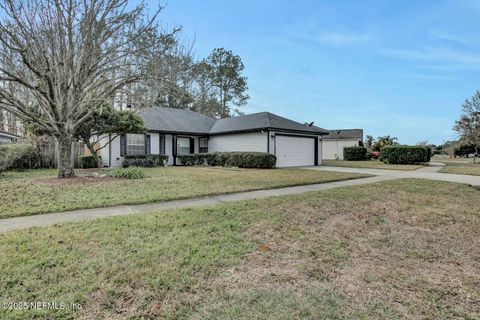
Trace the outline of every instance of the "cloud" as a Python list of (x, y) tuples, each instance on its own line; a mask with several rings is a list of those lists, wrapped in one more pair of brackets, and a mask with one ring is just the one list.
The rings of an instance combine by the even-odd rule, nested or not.
[(336, 46), (343, 46), (352, 45), (365, 42), (371, 39), (371, 35), (366, 33), (355, 33), (335, 32), (329, 31), (331, 32), (322, 32), (317, 35), (311, 35), (311, 39), (323, 44), (327, 45)]
[(477, 41), (476, 37), (472, 37), (463, 35), (459, 35), (450, 33), (435, 31), (428, 32), (434, 39), (447, 42), (460, 44), (463, 45), (469, 45), (473, 43), (478, 42)]
[(284, 29), (286, 35), (290, 38), (296, 40), (307, 41), (313, 43), (329, 46), (339, 47), (355, 45), (367, 42), (373, 38), (372, 34), (361, 31), (343, 30), (327, 28), (320, 25), (315, 21), (303, 21), (297, 23), (286, 25)]
[(478, 0), (452, 0), (451, 3), (451, 4), (455, 5), (459, 5), (464, 7), (468, 9), (479, 10), (480, 10), (480, 1)]
[(405, 74), (404, 76), (409, 78), (413, 78), (429, 80), (456, 80), (456, 78), (452, 76), (443, 75), (439, 75), (421, 74)]
[(382, 50), (382, 53), (387, 56), (394, 58), (431, 62), (439, 62), (454, 63), (460, 66), (471, 66), (480, 67), (480, 55), (463, 51), (460, 51), (447, 48), (428, 48), (424, 50), (387, 49)]

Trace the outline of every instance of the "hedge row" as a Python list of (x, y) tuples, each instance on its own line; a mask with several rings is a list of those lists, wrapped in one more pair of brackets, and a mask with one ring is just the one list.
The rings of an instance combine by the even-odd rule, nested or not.
[(125, 168), (133, 166), (138, 167), (152, 167), (165, 166), (165, 165), (168, 160), (168, 155), (137, 155), (135, 156), (125, 156), (125, 158), (122, 162), (122, 166)]
[(276, 164), (276, 156), (268, 153), (256, 152), (216, 152), (212, 153), (202, 153), (187, 155), (183, 155), (177, 156), (180, 165), (188, 166), (197, 165), (220, 166), (228, 167), (251, 168), (274, 168)]
[(424, 146), (387, 146), (382, 149), (380, 157), (381, 161), (388, 164), (408, 164), (425, 163), (429, 162), (432, 155), (431, 148)]
[(32, 145), (28, 144), (9, 144), (0, 146), (0, 171), (15, 170), (21, 170), (39, 168), (41, 165), (41, 159), (36, 149)]
[(344, 160), (351, 161), (357, 161), (370, 160), (371, 156), (366, 147), (359, 146), (355, 146), (353, 147), (344, 147), (343, 151), (344, 159)]

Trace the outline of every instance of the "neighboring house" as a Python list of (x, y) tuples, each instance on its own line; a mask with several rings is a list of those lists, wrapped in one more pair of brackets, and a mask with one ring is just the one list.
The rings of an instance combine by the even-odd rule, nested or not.
[(261, 152), (268, 152), (277, 156), (277, 167), (302, 166), (311, 166), (321, 164), (322, 154), (322, 136), (329, 134), (326, 130), (316, 127), (306, 125), (266, 112), (258, 113), (223, 119), (215, 119), (193, 111), (179, 109), (159, 107), (155, 107), (142, 110), (138, 112), (148, 130), (148, 134), (128, 134), (113, 139), (108, 147), (103, 148), (100, 153), (104, 166), (121, 166), (125, 155), (165, 154), (169, 156), (168, 165), (180, 164), (176, 156), (195, 153), (244, 151)]
[(359, 146), (363, 139), (363, 129), (339, 129), (337, 130), (329, 130), (329, 135), (323, 138), (323, 159), (328, 160), (343, 160), (343, 151), (344, 147)]
[(0, 130), (0, 144), (8, 144), (16, 142), (20, 137), (17, 135), (7, 132)]

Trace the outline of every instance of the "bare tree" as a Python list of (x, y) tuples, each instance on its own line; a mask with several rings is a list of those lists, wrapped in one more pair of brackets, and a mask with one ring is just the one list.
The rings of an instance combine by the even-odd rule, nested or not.
[(466, 99), (462, 106), (462, 113), (460, 119), (455, 122), (454, 129), (460, 136), (460, 141), (462, 145), (467, 146), (473, 146), (475, 150), (474, 157), (474, 164), (476, 161), (476, 157), (478, 156), (480, 145), (480, 91), (476, 91), (475, 95), (470, 99)]
[(148, 49), (145, 55), (141, 57), (143, 66), (142, 73), (146, 76), (141, 82), (134, 84), (129, 92), (128, 100), (137, 109), (154, 105), (176, 108), (190, 109), (194, 100), (193, 85), (195, 79), (193, 71), (194, 60), (193, 51), (193, 42), (185, 41), (180, 38), (181, 26), (175, 29), (167, 36), (158, 31), (154, 31), (144, 35), (140, 41), (143, 43), (148, 43)]
[(143, 2), (131, 10), (127, 0), (3, 0), (0, 4), (0, 92), (0, 107), (27, 121), (34, 123), (54, 137), (58, 143), (58, 177), (70, 177), (74, 175), (72, 145), (78, 130), (107, 101), (113, 99), (118, 91), (140, 79), (139, 68), (131, 68), (136, 62), (131, 57), (142, 54), (145, 47), (141, 45), (132, 46), (133, 42), (150, 29), (160, 10), (155, 11), (153, 17), (144, 22), (145, 8)]

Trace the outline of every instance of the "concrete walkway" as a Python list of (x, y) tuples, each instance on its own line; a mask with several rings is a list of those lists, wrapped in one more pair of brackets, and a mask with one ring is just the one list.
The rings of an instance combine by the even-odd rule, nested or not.
[(340, 187), (353, 186), (405, 178), (416, 178), (463, 183), (480, 187), (480, 176), (474, 176), (437, 173), (443, 164), (433, 162), (431, 166), (412, 171), (386, 170), (378, 169), (335, 167), (324, 166), (318, 167), (309, 167), (303, 169), (312, 170), (363, 173), (375, 175), (372, 177), (301, 186), (244, 192), (213, 196), (209, 196), (189, 199), (160, 202), (148, 204), (115, 206), (113, 207), (77, 210), (65, 212), (13, 218), (0, 219), (0, 234), (15, 230), (33, 227), (42, 227), (67, 222), (90, 220), (104, 217), (146, 213), (169, 209), (201, 207), (242, 200), (249, 200), (265, 198), (274, 196), (291, 195), (314, 191), (322, 191)]

